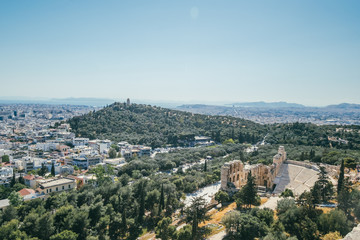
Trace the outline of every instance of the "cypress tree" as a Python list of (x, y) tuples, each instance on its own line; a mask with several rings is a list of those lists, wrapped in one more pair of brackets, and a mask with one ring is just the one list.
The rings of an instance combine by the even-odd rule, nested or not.
[(337, 194), (339, 195), (343, 186), (344, 182), (344, 160), (342, 160), (340, 169), (339, 180), (338, 178)]
[(54, 176), (55, 176), (55, 169), (54, 162), (52, 162), (51, 171), (51, 175)]
[(145, 200), (144, 183), (141, 183), (140, 194), (140, 198), (139, 211), (138, 220), (140, 224), (143, 223), (143, 217), (145, 213)]
[(16, 172), (13, 172), (13, 176), (11, 182), (10, 183), (11, 188), (12, 187), (16, 184), (15, 173)]
[(310, 154), (310, 160), (313, 160), (315, 157), (315, 150), (311, 149)]
[(21, 172), (20, 175), (19, 180), (18, 178), (19, 183), (24, 184), (25, 184), (24, 177), (23, 179)]
[(215, 142), (216, 142), (220, 143), (221, 141), (221, 133), (219, 129), (216, 134), (216, 135), (215, 139), (216, 137)]
[(244, 140), (244, 136), (240, 131), (239, 135), (239, 139), (238, 137), (239, 143), (244, 143), (245, 139)]
[(305, 157), (304, 152), (302, 152), (300, 157), (300, 161), (304, 161), (305, 159)]
[(125, 234), (127, 230), (127, 222), (126, 213), (126, 209), (124, 205), (123, 210), (121, 216), (122, 217), (120, 229), (121, 229), (123, 234)]
[(207, 172), (207, 160), (205, 158), (204, 168), (204, 172)]
[(338, 208), (344, 211), (347, 216), (349, 217), (351, 212), (351, 207), (352, 203), (351, 192), (352, 188), (351, 183), (349, 180), (349, 178), (345, 178), (343, 182), (341, 188), (340, 192), (339, 192), (337, 200), (338, 200)]
[(162, 183), (162, 185), (160, 198), (159, 207), (159, 215), (163, 209), (165, 205), (164, 194), (164, 188)]

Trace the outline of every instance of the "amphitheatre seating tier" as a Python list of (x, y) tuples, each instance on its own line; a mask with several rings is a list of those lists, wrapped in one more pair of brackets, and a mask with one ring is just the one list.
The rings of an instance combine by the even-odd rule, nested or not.
[(292, 190), (295, 195), (299, 195), (305, 191), (309, 191), (310, 189), (318, 179), (318, 172), (310, 168), (293, 164), (289, 164), (285, 163), (281, 169), (281, 173), (277, 177), (276, 181), (277, 185), (273, 193), (275, 194), (279, 194), (287, 188)]

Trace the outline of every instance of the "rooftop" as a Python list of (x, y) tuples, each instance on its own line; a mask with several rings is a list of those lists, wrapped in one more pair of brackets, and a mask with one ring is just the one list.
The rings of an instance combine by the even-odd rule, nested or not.
[(25, 189), (21, 189), (20, 191), (17, 192), (22, 196), (27, 196), (25, 195), (35, 194), (35, 190), (31, 189), (23, 188)]
[(23, 177), (23, 178), (27, 180), (31, 180), (35, 179), (35, 176), (33, 175), (27, 175)]
[(54, 187), (55, 186), (67, 184), (73, 183), (76, 181), (73, 179), (66, 178), (62, 178), (60, 179), (56, 179), (42, 183), (40, 183), (40, 187), (41, 186), (44, 188)]
[(0, 209), (4, 208), (5, 207), (10, 206), (10, 203), (8, 199), (2, 199), (4, 200), (0, 200)]

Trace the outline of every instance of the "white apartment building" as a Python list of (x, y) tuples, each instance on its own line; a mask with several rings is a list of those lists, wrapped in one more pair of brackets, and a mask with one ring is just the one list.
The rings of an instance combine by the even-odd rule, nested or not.
[(13, 169), (10, 167), (1, 167), (0, 170), (0, 178), (5, 179), (5, 178), (9, 178), (13, 176)]
[(46, 152), (56, 150), (56, 149), (59, 144), (57, 143), (37, 143), (36, 146), (36, 150), (38, 150)]
[(88, 145), (89, 141), (89, 138), (74, 138), (73, 141), (73, 145), (76, 146), (84, 146)]

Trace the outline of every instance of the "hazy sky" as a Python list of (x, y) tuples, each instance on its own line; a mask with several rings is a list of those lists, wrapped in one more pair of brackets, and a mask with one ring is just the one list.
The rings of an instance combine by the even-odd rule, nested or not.
[(1, 0), (0, 5), (0, 97), (17, 96), (54, 98), (71, 97), (132, 98), (138, 99), (204, 102), (283, 101), (302, 103), (308, 105), (322, 105), (344, 102), (360, 103), (360, 1), (301, 0), (227, 1), (196, 1), (116, 0), (112, 1), (40, 0), (35, 1)]

